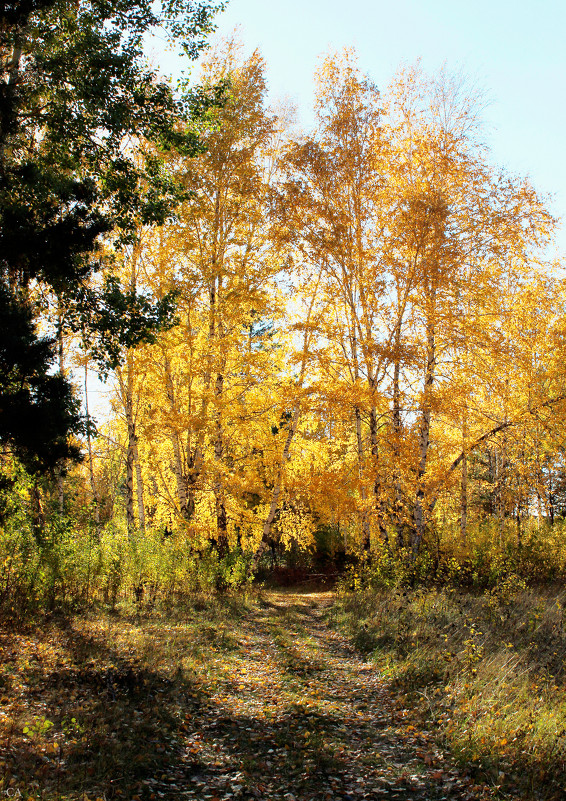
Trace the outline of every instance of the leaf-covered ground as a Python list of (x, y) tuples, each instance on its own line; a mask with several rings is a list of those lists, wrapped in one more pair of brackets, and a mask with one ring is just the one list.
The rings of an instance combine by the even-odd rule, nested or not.
[(34, 799), (183, 799), (348, 800), (368, 799), (467, 800), (491, 797), (493, 791), (454, 769), (402, 698), (393, 694), (373, 667), (325, 622), (330, 593), (270, 593), (248, 604), (202, 603), (175, 617), (98, 616), (53, 622), (42, 631), (0, 632), (0, 793)]

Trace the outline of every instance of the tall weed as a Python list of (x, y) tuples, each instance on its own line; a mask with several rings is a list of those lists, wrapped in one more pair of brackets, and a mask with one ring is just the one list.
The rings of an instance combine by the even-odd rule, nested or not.
[(513, 577), (482, 593), (447, 587), (427, 587), (348, 591), (342, 590), (332, 614), (337, 625), (349, 633), (356, 645), (373, 659), (386, 680), (404, 697), (411, 708), (420, 710), (424, 725), (435, 725), (442, 742), (464, 763), (495, 783), (521, 792), (526, 799), (536, 789), (540, 797), (561, 799), (566, 775), (566, 633), (564, 626), (565, 591), (554, 587), (527, 589), (524, 579)]

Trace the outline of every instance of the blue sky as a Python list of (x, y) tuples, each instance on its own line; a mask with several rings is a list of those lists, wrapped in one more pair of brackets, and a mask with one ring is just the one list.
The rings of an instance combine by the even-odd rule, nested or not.
[[(484, 113), (487, 134), (495, 161), (514, 173), (528, 175), (539, 192), (553, 194), (552, 211), (566, 218), (566, 3), (562, 0), (474, 0), (318, 0), (230, 0), (227, 9), (217, 18), (219, 35), (228, 35), (236, 26), (247, 49), (259, 48), (267, 62), (269, 86), (273, 99), (287, 94), (299, 107), (299, 119), (307, 126), (311, 116), (313, 74), (320, 54), (347, 46), (355, 46), (361, 67), (379, 87), (385, 88), (401, 62), (411, 63), (420, 57), (427, 72), (438, 69), (445, 61), (449, 70), (462, 70), (486, 90), (490, 102)], [(561, 246), (566, 247), (566, 232), (561, 232)]]

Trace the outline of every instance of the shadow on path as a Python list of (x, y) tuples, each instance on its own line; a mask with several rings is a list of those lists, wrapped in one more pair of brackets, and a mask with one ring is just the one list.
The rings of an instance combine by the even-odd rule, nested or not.
[[(333, 600), (330, 593), (269, 592), (243, 614), (196, 611), (177, 620), (93, 620), (74, 625), (55, 624), (36, 638), (5, 634), (0, 640), (4, 680), (11, 697), (10, 726), (0, 716), (0, 775), (4, 783), (0, 788), (47, 801), (69, 799), (156, 801), (160, 799), (201, 799), (209, 801), (319, 801), (377, 799), (428, 801), (471, 801), (480, 797), (469, 779), (450, 767), (427, 731), (416, 731), (373, 667), (358, 655), (346, 640), (326, 625), (323, 615)], [(47, 731), (22, 734), (24, 722), (47, 720), (54, 725)]]

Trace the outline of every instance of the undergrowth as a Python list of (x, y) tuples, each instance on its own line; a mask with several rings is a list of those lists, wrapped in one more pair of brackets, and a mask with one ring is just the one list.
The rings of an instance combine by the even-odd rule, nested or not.
[(249, 587), (252, 581), (251, 555), (235, 550), (221, 558), (213, 548), (195, 551), (189, 535), (177, 531), (174, 536), (164, 537), (162, 531), (153, 529), (142, 532), (127, 532), (125, 525), (108, 524), (101, 531), (94, 528), (77, 528), (69, 519), (54, 517), (39, 533), (24, 521), (17, 527), (13, 525), (0, 528), (0, 614), (6, 619), (30, 620), (37, 613), (48, 611), (69, 611), (86, 610), (93, 606), (103, 606), (111, 609), (135, 607), (139, 610), (151, 610), (161, 605), (170, 608), (187, 597)]
[(496, 786), (520, 791), (525, 797), (563, 798), (566, 785), (566, 637), (564, 618), (566, 591), (553, 587), (527, 589), (524, 579), (514, 574), (479, 593), (452, 587), (425, 587), (367, 588), (353, 592), (343, 586), (332, 614), (335, 624), (349, 633), (358, 648), (373, 658), (383, 675), (400, 694), (405, 694), (427, 724), (434, 724), (445, 746), (463, 763)]

